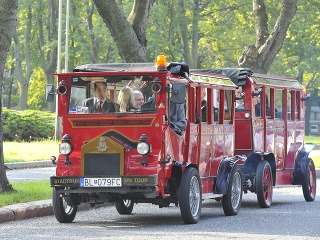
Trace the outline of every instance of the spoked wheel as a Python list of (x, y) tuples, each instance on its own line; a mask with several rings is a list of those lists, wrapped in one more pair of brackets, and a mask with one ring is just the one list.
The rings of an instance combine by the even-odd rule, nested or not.
[(131, 200), (124, 199), (122, 200), (121, 200), (117, 202), (115, 202), (115, 206), (117, 211), (118, 211), (119, 214), (123, 215), (127, 215), (132, 213), (134, 204)]
[(228, 186), (227, 195), (222, 196), (222, 204), (225, 215), (229, 216), (236, 215), (240, 209), (242, 197), (243, 188), (242, 187), (242, 175), (240, 167), (237, 165), (235, 166), (234, 166), (231, 172), (231, 173)]
[(267, 161), (264, 160), (259, 163), (257, 168), (256, 177), (256, 192), (259, 206), (262, 208), (268, 208), (270, 207), (272, 203), (273, 187), (273, 182), (272, 173), (270, 165)]
[(306, 163), (306, 167), (304, 171), (304, 177), (302, 183), (303, 194), (306, 201), (311, 202), (309, 201), (314, 201), (316, 194), (316, 175), (314, 163), (312, 159), (308, 158), (307, 162)]
[(201, 185), (200, 179), (198, 171), (194, 168), (190, 167), (183, 173), (181, 180), (180, 186), (178, 190), (178, 198), (180, 209), (181, 215), (185, 224), (193, 224), (197, 223), (200, 217), (201, 211), (202, 198)]
[[(57, 192), (57, 189), (53, 188), (53, 194), (52, 198), (53, 204), (53, 208), (54, 214), (58, 222), (63, 223), (69, 223), (73, 221), (75, 217), (77, 212), (78, 206), (77, 204), (70, 204), (71, 201), (71, 195), (64, 195)], [(67, 201), (67, 196), (70, 200), (68, 201), (69, 203), (68, 205)]]

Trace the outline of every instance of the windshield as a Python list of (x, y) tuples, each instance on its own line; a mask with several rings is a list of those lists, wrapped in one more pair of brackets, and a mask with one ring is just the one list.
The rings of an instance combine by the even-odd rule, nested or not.
[(156, 111), (155, 106), (155, 97), (152, 93), (151, 88), (151, 82), (154, 78), (149, 75), (129, 75), (121, 76), (117, 76), (95, 77), (73, 77), (71, 80), (71, 92), (69, 102), (69, 114), (105, 114), (120, 113), (121, 115), (124, 113), (133, 113), (152, 112)]

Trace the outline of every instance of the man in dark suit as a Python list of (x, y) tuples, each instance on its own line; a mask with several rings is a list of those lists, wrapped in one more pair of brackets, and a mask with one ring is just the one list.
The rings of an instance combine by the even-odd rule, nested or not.
[(104, 113), (115, 112), (119, 111), (119, 105), (115, 103), (107, 97), (107, 84), (104, 82), (95, 82), (94, 85), (94, 92), (96, 96), (91, 98), (85, 99), (83, 102), (83, 106), (88, 107), (88, 113)]

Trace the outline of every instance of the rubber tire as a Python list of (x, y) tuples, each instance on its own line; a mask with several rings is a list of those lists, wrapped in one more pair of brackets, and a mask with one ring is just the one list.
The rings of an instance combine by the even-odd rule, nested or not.
[(133, 209), (134, 203), (130, 200), (123, 199), (123, 200), (116, 202), (115, 201), (115, 206), (118, 213), (122, 215), (128, 215), (132, 213)]
[(302, 182), (302, 186), (303, 192), (304, 197), (307, 202), (310, 202), (315, 200), (316, 192), (316, 174), (315, 167), (314, 163), (312, 159), (308, 158), (307, 163), (306, 161), (306, 166), (304, 174), (304, 178)]
[(227, 194), (222, 197), (222, 204), (224, 213), (226, 216), (230, 216), (237, 215), (241, 206), (243, 190), (242, 177), (242, 172), (239, 166), (235, 165), (232, 170), (230, 174), (228, 187)]
[(258, 203), (261, 208), (268, 208), (270, 207), (272, 203), (273, 189), (273, 180), (271, 168), (269, 163), (265, 160), (263, 160), (258, 164), (255, 183), (256, 183), (256, 191)]
[(56, 218), (58, 222), (63, 223), (71, 223), (74, 219), (76, 215), (78, 207), (78, 205), (72, 206), (67, 205), (67, 204), (63, 196), (58, 193), (57, 192), (55, 188), (53, 188), (52, 203), (53, 201), (53, 211)]
[(201, 182), (199, 174), (197, 169), (191, 167), (186, 169), (182, 176), (180, 185), (178, 191), (178, 199), (180, 210), (181, 215), (183, 220), (185, 224), (193, 224), (197, 223), (199, 219), (201, 214), (202, 196)]

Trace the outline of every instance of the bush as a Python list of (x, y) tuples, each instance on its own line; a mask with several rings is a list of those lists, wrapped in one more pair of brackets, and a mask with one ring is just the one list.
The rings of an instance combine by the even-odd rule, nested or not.
[(3, 135), (4, 141), (9, 141), (18, 140), (29, 141), (31, 136), (31, 139), (50, 139), (54, 136), (55, 122), (55, 113), (48, 112), (44, 111), (32, 110), (19, 111), (3, 108), (2, 116), (3, 118)]

